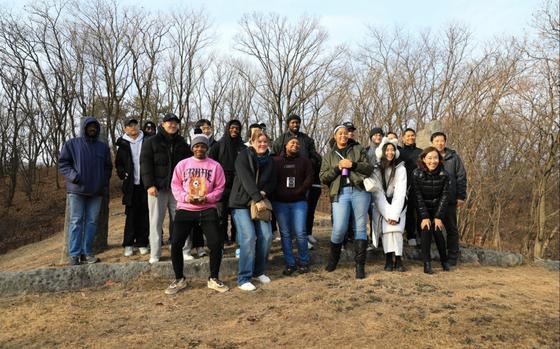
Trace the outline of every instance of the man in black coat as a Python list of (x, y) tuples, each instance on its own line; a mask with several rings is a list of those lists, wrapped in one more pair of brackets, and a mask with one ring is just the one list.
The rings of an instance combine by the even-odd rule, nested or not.
[(306, 230), (310, 244), (318, 242), (312, 235), (314, 220), (314, 215), (321, 193), (322, 186), (319, 176), (322, 158), (316, 151), (314, 140), (306, 134), (299, 131), (301, 124), (301, 119), (299, 115), (292, 114), (288, 116), (287, 121), (288, 130), (282, 134), (273, 142), (272, 149), (272, 154), (279, 155), (283, 150), (288, 141), (294, 136), (298, 139), (300, 146), (300, 156), (307, 158), (311, 161), (314, 174), (314, 181), (312, 186), (308, 193), (307, 199), (308, 207), (306, 222)]
[(414, 197), (414, 188), (412, 184), (412, 174), (415, 168), (417, 168), (417, 162), (422, 150), (416, 146), (415, 139), (416, 141), (416, 134), (415, 130), (411, 128), (404, 129), (402, 136), (402, 140), (403, 146), (400, 150), (400, 157), (405, 163), (405, 167), (407, 171), (407, 187), (408, 196), (405, 229), (409, 246), (418, 246), (417, 237), (417, 231), (420, 231), (417, 219), (416, 218), (416, 209)]
[(218, 212), (220, 219), (220, 227), (226, 242), (234, 243), (236, 240), (236, 231), (234, 223), (231, 226), (231, 230), (230, 239), (227, 238), (228, 214), (231, 215), (228, 203), (231, 190), (235, 176), (235, 162), (240, 151), (246, 148), (246, 146), (241, 138), (241, 134), (242, 126), (239, 120), (233, 119), (226, 124), (224, 136), (210, 148), (208, 156), (218, 162), (222, 166), (226, 180), (224, 191), (221, 199), (217, 205)]
[(443, 222), (447, 235), (447, 245), (449, 264), (453, 266), (457, 265), (459, 254), (459, 240), (457, 224), (457, 208), (463, 207), (467, 194), (467, 177), (465, 168), (461, 159), (455, 150), (450, 149), (446, 147), (447, 138), (445, 133), (441, 132), (434, 132), (431, 136), (432, 145), (438, 150), (444, 159), (444, 169), (448, 172), (450, 179), (449, 194), (449, 201)]
[(171, 191), (170, 186), (174, 168), (178, 162), (193, 155), (190, 148), (179, 132), (180, 119), (175, 115), (170, 113), (165, 115), (162, 123), (156, 135), (146, 140), (143, 144), (140, 159), (140, 166), (141, 178), (148, 193), (148, 203), (150, 227), (149, 239), (150, 243), (150, 263), (158, 263), (161, 256), (162, 228), (166, 207), (169, 212), (170, 218), (170, 228), (172, 225), (176, 208), (176, 201)]
[(149, 252), (148, 245), (149, 227), (148, 214), (147, 195), (140, 177), (140, 155), (142, 146), (144, 139), (144, 134), (139, 129), (138, 121), (133, 118), (125, 121), (124, 130), (125, 134), (117, 140), (116, 144), (118, 148), (115, 160), (115, 165), (118, 177), (123, 181), (122, 186), (123, 197), (122, 202), (125, 207), (125, 212), (126, 218), (125, 222), (123, 243), (124, 251), (124, 256), (128, 257), (133, 255), (133, 247), (139, 248), (140, 254), (144, 255)]

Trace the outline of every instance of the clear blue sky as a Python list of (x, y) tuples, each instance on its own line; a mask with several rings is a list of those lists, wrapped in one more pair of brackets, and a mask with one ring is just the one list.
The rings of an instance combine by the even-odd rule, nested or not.
[[(275, 12), (281, 15), (297, 18), (303, 15), (317, 16), (328, 33), (332, 44), (345, 43), (352, 45), (363, 41), (366, 25), (380, 26), (390, 29), (397, 25), (404, 29), (412, 32), (426, 30), (437, 31), (451, 23), (460, 23), (468, 26), (474, 35), (476, 41), (487, 41), (495, 36), (512, 35), (520, 36), (526, 33), (533, 14), (541, 5), (542, 0), (345, 0), (284, 0), (280, 1), (256, 0), (117, 0), (119, 4), (141, 6), (150, 11), (158, 11), (166, 12), (185, 5), (195, 9), (204, 8), (211, 19), (218, 38), (218, 46), (223, 47), (229, 46), (232, 35), (236, 32), (238, 20), (244, 13), (257, 12)], [(17, 0), (0, 0), (0, 4), (10, 7), (19, 7), (27, 1)]]

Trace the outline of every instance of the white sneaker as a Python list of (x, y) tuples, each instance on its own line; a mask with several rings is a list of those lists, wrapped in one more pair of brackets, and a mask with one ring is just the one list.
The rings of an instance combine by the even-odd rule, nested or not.
[(203, 247), (198, 247), (197, 249), (197, 253), (198, 257), (203, 257), (207, 255), (207, 254), (204, 249)]
[(267, 276), (264, 274), (261, 275), (255, 278), (262, 284), (267, 284), (271, 282), (271, 279)]
[(184, 261), (194, 260), (194, 258), (191, 253), (192, 252), (183, 252), (183, 255)]
[(179, 280), (175, 280), (169, 285), (165, 291), (165, 294), (170, 295), (172, 295), (187, 287), (187, 282), (185, 278), (184, 277)]
[(318, 241), (314, 236), (310, 235), (308, 235), (307, 239), (309, 240), (307, 241), (313, 244), (316, 244)]
[(141, 255), (145, 255), (149, 253), (150, 251), (148, 247), (141, 247), (139, 248), (139, 252)]
[(207, 287), (211, 289), (215, 290), (221, 293), (226, 292), (229, 290), (229, 287), (224, 284), (223, 282), (218, 279), (214, 278), (209, 278), (208, 280)]
[(124, 255), (125, 257), (129, 257), (133, 255), (133, 247), (131, 246), (128, 246), (124, 247)]
[(157, 263), (159, 262), (159, 258), (157, 257), (150, 257), (149, 262), (151, 264)]
[(367, 246), (366, 251), (373, 251), (375, 249), (373, 245), (372, 244), (368, 244), (368, 248)]
[(314, 249), (314, 245), (310, 242), (308, 240), (307, 244), (308, 246), (308, 250), (312, 250)]
[(247, 282), (239, 286), (238, 287), (238, 288), (244, 291), (252, 291), (256, 290), (256, 286), (254, 286), (251, 282)]
[(408, 245), (411, 246), (417, 246), (417, 242), (416, 239), (412, 238), (414, 239), (409, 239), (408, 241)]
[(278, 236), (274, 238), (274, 242), (281, 242), (281, 238), (282, 237)]

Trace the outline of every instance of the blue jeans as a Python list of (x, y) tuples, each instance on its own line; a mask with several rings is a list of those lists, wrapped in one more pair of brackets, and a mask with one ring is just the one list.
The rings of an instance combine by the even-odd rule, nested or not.
[(286, 265), (291, 266), (296, 266), (296, 261), (292, 252), (292, 232), (296, 237), (298, 250), (299, 264), (306, 267), (309, 263), (309, 255), (308, 251), (306, 227), (307, 205), (307, 201), (301, 201), (297, 202), (273, 202), (273, 206), (280, 232), (282, 244), (282, 248)]
[(332, 203), (333, 225), (331, 240), (334, 243), (342, 243), (347, 232), (351, 211), (353, 214), (353, 227), (355, 240), (367, 240), (367, 232), (368, 210), (371, 198), (371, 193), (352, 187), (343, 187), (338, 196), (338, 201)]
[(88, 255), (93, 255), (92, 245), (97, 228), (97, 222), (102, 200), (102, 196), (87, 196), (70, 193), (68, 193), (67, 197), (69, 208), (68, 237), (68, 250), (71, 257), (81, 256), (81, 254)]
[(232, 209), (232, 215), (237, 231), (237, 238), (240, 249), (238, 277), (237, 281), (239, 285), (249, 282), (253, 276), (259, 276), (264, 274), (267, 262), (268, 255), (272, 241), (272, 230), (271, 223), (257, 220), (253, 221), (251, 218), (249, 209)]

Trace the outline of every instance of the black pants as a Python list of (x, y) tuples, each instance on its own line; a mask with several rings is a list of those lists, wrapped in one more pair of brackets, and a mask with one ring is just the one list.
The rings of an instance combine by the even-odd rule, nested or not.
[(229, 224), (231, 215), (231, 211), (228, 205), (228, 198), (222, 198), (222, 200), (217, 203), (217, 207), (219, 219), (219, 226), (220, 232), (223, 237), (224, 241), (228, 241), (228, 233), (227, 235), (228, 227), (228, 223), (230, 226), (230, 234), (229, 241), (234, 242), (236, 241), (236, 228), (234, 223), (233, 225), (233, 219), (231, 219), (231, 224)]
[(192, 236), (192, 248), (195, 248), (204, 247), (204, 238), (202, 229), (200, 225), (194, 225), (191, 232)]
[(407, 207), (405, 227), (407, 241), (408, 240), (417, 238), (416, 232), (421, 230), (418, 224), (417, 216), (416, 207), (414, 200), (409, 199), (407, 203)]
[(172, 241), (171, 255), (173, 267), (176, 279), (179, 279), (183, 277), (184, 262), (182, 250), (187, 238), (195, 226), (200, 226), (206, 238), (210, 252), (210, 277), (214, 278), (218, 278), (223, 252), (223, 236), (219, 230), (218, 217), (217, 210), (213, 208), (201, 211), (195, 211), (177, 210), (174, 222)]
[(132, 246), (141, 247), (145, 247), (149, 246), (149, 218), (147, 200), (147, 191), (140, 185), (134, 185), (133, 188), (132, 201), (132, 205), (125, 206), (125, 213), (126, 217), (124, 230), (123, 247)]
[(446, 247), (445, 243), (445, 239), (441, 230), (435, 228), (433, 220), (431, 220), (431, 228), (421, 230), (421, 246), (423, 258), (424, 262), (431, 262), (431, 247), (432, 235), (434, 237), (438, 251), (440, 255), (440, 261), (443, 262), (447, 261)]
[(314, 222), (314, 215), (318, 202), (320, 198), (322, 189), (312, 186), (308, 193), (307, 202), (308, 206), (306, 220), (306, 229), (307, 235), (312, 235), (313, 228)]
[(459, 253), (459, 239), (457, 223), (457, 210), (456, 205), (457, 204), (453, 203), (446, 208), (445, 215), (443, 219), (443, 223), (445, 227), (447, 235), (447, 251), (449, 259), (453, 262), (457, 261)]

